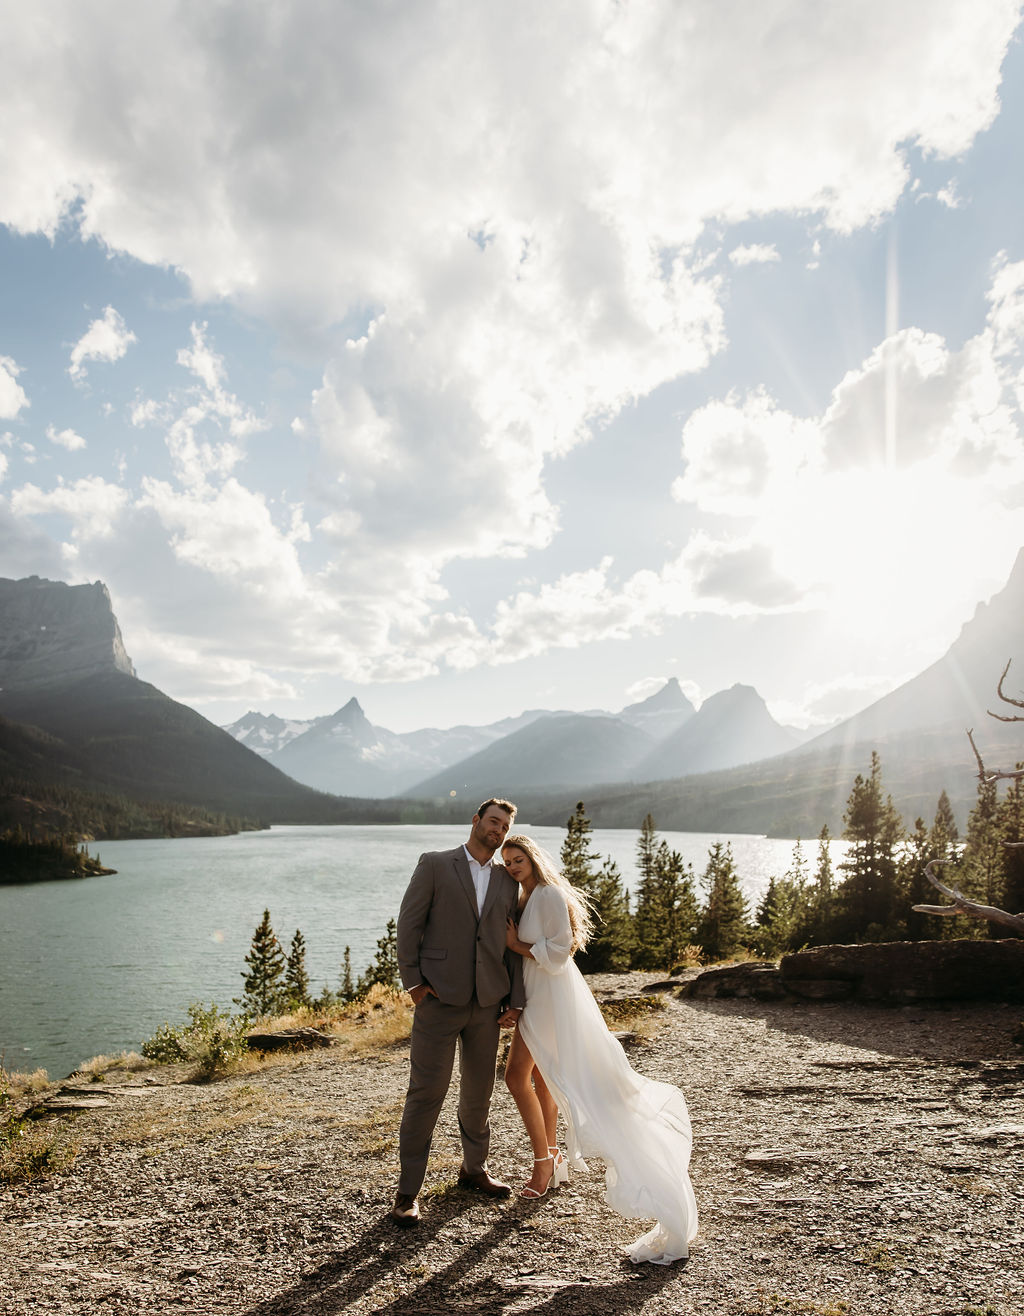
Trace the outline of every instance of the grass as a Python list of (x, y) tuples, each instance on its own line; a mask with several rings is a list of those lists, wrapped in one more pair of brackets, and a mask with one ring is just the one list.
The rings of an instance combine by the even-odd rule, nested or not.
[(156, 1067), (157, 1061), (149, 1059), (134, 1051), (130, 1052), (123, 1051), (115, 1055), (99, 1055), (85, 1062), (74, 1072), (76, 1076), (87, 1079), (93, 1083), (102, 1083), (109, 1071), (137, 1072)]
[(52, 1086), (44, 1069), (38, 1069), (30, 1074), (19, 1073), (9, 1074), (0, 1067), (0, 1182), (10, 1184), (30, 1181), (67, 1168), (77, 1156), (79, 1147), (73, 1136), (70, 1122), (66, 1120), (31, 1121), (23, 1113), (32, 1103), (31, 1098)]
[(639, 995), (626, 998), (599, 1003), (602, 1014), (610, 1028), (617, 1030), (633, 1028), (642, 1021), (650, 1021), (665, 1009), (665, 1003), (661, 995)]

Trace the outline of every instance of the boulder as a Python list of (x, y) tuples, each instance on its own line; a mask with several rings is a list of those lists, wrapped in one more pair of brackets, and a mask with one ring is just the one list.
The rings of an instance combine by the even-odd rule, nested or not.
[(784, 990), (803, 999), (828, 1000), (851, 998), (866, 1002), (900, 1005), (942, 1000), (1024, 1002), (1024, 939), (1009, 938), (998, 940), (966, 940), (903, 942), (815, 947), (782, 956), (778, 973)]
[(334, 1038), (327, 1034), (311, 1027), (301, 1027), (273, 1032), (247, 1034), (246, 1043), (249, 1049), (266, 1052), (291, 1048), (299, 1050), (314, 1049), (334, 1045)]
[(774, 963), (759, 961), (751, 961), (706, 970), (680, 990), (679, 995), (701, 999), (728, 998), (751, 998), (759, 1000), (777, 1000), (786, 997), (786, 990), (780, 979), (778, 967)]

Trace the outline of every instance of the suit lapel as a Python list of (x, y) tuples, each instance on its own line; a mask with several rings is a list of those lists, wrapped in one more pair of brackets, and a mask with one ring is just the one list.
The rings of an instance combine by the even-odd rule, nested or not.
[(460, 847), (453, 855), (453, 866), (462, 888), (469, 902), (474, 918), (479, 919), (475, 886), (471, 874), (464, 848)]
[(503, 867), (492, 862), (489, 881), (481, 914), (481, 920), (497, 898), (502, 884), (501, 879), (505, 872)]

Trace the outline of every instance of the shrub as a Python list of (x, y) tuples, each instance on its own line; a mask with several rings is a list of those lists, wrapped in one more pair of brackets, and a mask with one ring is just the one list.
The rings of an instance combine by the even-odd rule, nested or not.
[(188, 1007), (189, 1023), (175, 1027), (165, 1022), (142, 1046), (142, 1056), (160, 1063), (187, 1062), (198, 1066), (196, 1078), (208, 1079), (247, 1052), (245, 1034), (250, 1024), (249, 1015), (232, 1016), (228, 1011), (222, 1011), (213, 1003), (207, 1006), (195, 1001)]

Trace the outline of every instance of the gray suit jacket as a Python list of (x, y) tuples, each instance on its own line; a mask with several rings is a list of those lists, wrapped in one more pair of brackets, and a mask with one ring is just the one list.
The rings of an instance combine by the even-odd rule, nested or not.
[(506, 948), (506, 918), (516, 912), (520, 888), (503, 867), (494, 863), (482, 912), (478, 917), (476, 894), (463, 846), (451, 851), (423, 853), (403, 899), (398, 919), (397, 940), (399, 967), (403, 983), (408, 989), (422, 982), (431, 985), (442, 1003), (461, 1006), (469, 1003), (475, 993), (480, 1006), (496, 1005), (507, 999), (510, 1006), (521, 1009), (525, 1002), (521, 957)]

